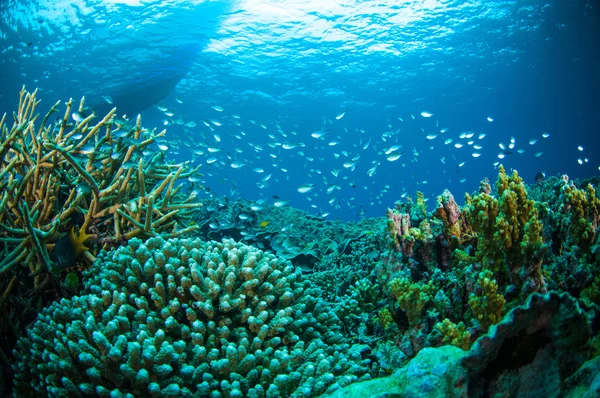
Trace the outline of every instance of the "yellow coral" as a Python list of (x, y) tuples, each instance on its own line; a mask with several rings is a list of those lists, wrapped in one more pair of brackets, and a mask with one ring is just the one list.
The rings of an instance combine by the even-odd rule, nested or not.
[(483, 183), (479, 193), (473, 197), (467, 195), (463, 215), (467, 224), (471, 226), (477, 238), (477, 246), (476, 257), (487, 269), (497, 272), (506, 267), (511, 273), (511, 282), (521, 289), (521, 294), (526, 295), (533, 291), (543, 292), (547, 289), (541, 273), (541, 264), (548, 245), (543, 244), (542, 233), (543, 225), (539, 219), (534, 200), (529, 199), (522, 179), (515, 170), (511, 176), (507, 175), (503, 167), (499, 165), (499, 175), (496, 183), (497, 197), (491, 196), (489, 192), (489, 184)]
[(408, 320), (411, 325), (415, 325), (418, 321), (421, 315), (423, 308), (428, 304), (431, 299), (431, 295), (434, 290), (434, 286), (432, 280), (427, 284), (417, 283), (413, 283), (407, 278), (395, 278), (390, 283), (390, 289), (392, 293), (396, 298), (401, 309), (406, 312)]
[(567, 231), (567, 244), (579, 246), (585, 250), (591, 245), (595, 238), (597, 225), (600, 219), (600, 200), (596, 195), (595, 189), (589, 184), (583, 189), (579, 189), (574, 186), (572, 182), (569, 182), (567, 177), (563, 176), (564, 185), (561, 189), (561, 196), (563, 203), (561, 206), (561, 213), (564, 212), (567, 216), (563, 222), (564, 227)]
[(506, 302), (504, 298), (498, 291), (498, 285), (495, 279), (493, 279), (493, 273), (489, 270), (485, 270), (479, 273), (477, 283), (481, 289), (481, 295), (470, 294), (469, 305), (475, 317), (478, 321), (485, 332), (493, 324), (498, 323), (501, 319)]
[(394, 324), (394, 321), (391, 313), (388, 308), (384, 308), (377, 312), (377, 320), (380, 325), (384, 330), (389, 328), (390, 327)]
[(436, 328), (442, 335), (442, 341), (446, 344), (453, 345), (460, 348), (464, 350), (468, 350), (469, 349), (471, 333), (466, 330), (465, 324), (461, 321), (458, 325), (446, 318), (443, 321), (436, 324)]

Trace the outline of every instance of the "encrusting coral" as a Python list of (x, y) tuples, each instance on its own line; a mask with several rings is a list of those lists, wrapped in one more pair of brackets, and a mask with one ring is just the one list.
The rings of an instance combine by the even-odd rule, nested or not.
[(257, 249), (229, 240), (204, 242), (200, 240), (151, 238), (147, 242), (132, 238), (127, 246), (100, 254), (97, 261), (86, 274), (85, 294), (56, 303), (45, 309), (28, 333), (28, 337), (20, 340), (16, 352), (17, 362), (14, 367), (17, 397), (33, 392), (42, 395), (123, 396), (260, 396), (315, 396), (369, 377), (369, 360), (360, 358), (364, 347), (345, 344), (339, 331), (340, 321), (327, 303), (317, 298), (318, 290), (312, 287), (290, 263)]

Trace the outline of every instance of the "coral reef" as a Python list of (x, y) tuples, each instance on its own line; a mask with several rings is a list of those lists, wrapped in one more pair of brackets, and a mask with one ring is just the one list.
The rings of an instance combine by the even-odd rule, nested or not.
[[(352, 384), (329, 395), (331, 397), (361, 397), (366, 395), (377, 397), (402, 396), (455, 397), (480, 396), (559, 396), (582, 396), (577, 394), (588, 389), (600, 372), (597, 359), (586, 363), (587, 344), (592, 332), (586, 315), (578, 305), (576, 300), (566, 293), (550, 292), (544, 295), (533, 293), (522, 306), (514, 308), (497, 325), (493, 325), (488, 334), (481, 336), (467, 352), (451, 345), (437, 348), (424, 348), (406, 365), (390, 376)], [(587, 384), (584, 388), (575, 381)], [(576, 371), (582, 365), (582, 372)]]
[(498, 180), (496, 184), (496, 195), (492, 196), (489, 184), (483, 183), (479, 193), (473, 196), (466, 195), (463, 216), (464, 221), (472, 230), (477, 240), (475, 255), (476, 259), (482, 263), (484, 267), (491, 270), (500, 275), (508, 270), (509, 283), (515, 286), (519, 289), (521, 297), (525, 297), (532, 292), (543, 292), (547, 289), (541, 270), (541, 264), (548, 246), (543, 243), (542, 234), (543, 225), (539, 219), (533, 200), (529, 199), (523, 182), (515, 170), (511, 176), (506, 175), (504, 168), (500, 164)]
[(447, 189), (438, 197), (434, 212), (428, 213), (423, 193), (398, 203), (381, 218), (365, 218), (353, 223), (334, 222), (287, 207), (274, 207), (260, 201), (211, 197), (199, 205), (193, 183), (187, 195), (182, 179), (196, 175), (198, 169), (165, 160), (163, 132), (143, 129), (139, 117), (133, 125), (115, 118), (114, 110), (94, 124), (82, 98), (76, 111), (71, 100), (56, 123), (48, 123), (60, 103), (56, 103), (39, 124), (36, 94), (23, 90), (12, 128), (0, 120), (0, 308), (1, 320), (0, 360), (6, 380), (14, 381), (14, 395), (85, 396), (318, 396), (323, 394), (393, 396), (521, 396), (534, 395), (591, 396), (600, 389), (600, 323), (600, 200), (595, 185), (561, 176), (527, 187), (516, 171), (509, 173), (500, 165), (495, 185), (484, 179), (476, 193), (467, 194), (462, 208)]
[[(61, 117), (51, 124), (51, 116), (59, 110), (60, 101), (55, 103), (41, 121), (37, 112), (37, 92), (28, 92), (22, 88), (18, 109), (12, 115), (12, 128), (5, 113), (0, 122), (0, 286), (4, 289), (5, 299), (2, 314), (0, 352), (10, 352), (16, 339), (39, 310), (49, 302), (71, 295), (77, 288), (77, 277), (69, 274), (75, 266), (93, 262), (95, 250), (121, 245), (131, 238), (157, 236), (174, 237), (193, 231), (195, 226), (186, 227), (192, 211), (200, 206), (193, 197), (182, 195), (179, 181), (198, 172), (184, 164), (172, 164), (163, 159), (163, 153), (155, 147), (165, 131), (158, 132), (142, 129), (140, 116), (130, 128), (129, 123), (115, 119), (115, 108), (95, 123), (95, 114), (86, 115), (84, 98), (77, 107), (69, 99)], [(16, 275), (19, 282), (10, 283)]]
[(366, 347), (345, 345), (339, 333), (340, 321), (328, 305), (317, 297), (318, 292), (287, 262), (267, 253), (233, 241), (205, 242), (198, 240), (152, 238), (145, 243), (137, 239), (130, 240), (129, 245), (110, 252), (103, 252), (87, 274), (85, 294), (54, 304), (44, 311), (28, 333), (28, 338), (20, 340), (16, 355), (18, 359), (15, 369), (18, 396), (34, 391), (43, 395), (123, 395), (182, 396), (221, 394), (225, 396), (308, 396), (321, 394), (368, 376), (369, 360), (360, 358)]
[[(480, 324), (485, 332), (490, 325), (498, 323), (500, 321), (506, 302), (504, 298), (498, 291), (498, 285), (493, 278), (493, 274), (490, 270), (486, 270), (479, 273), (477, 281), (478, 288), (471, 295), (469, 299), (469, 304), (474, 316)], [(476, 294), (477, 290), (479, 290), (479, 294)]]

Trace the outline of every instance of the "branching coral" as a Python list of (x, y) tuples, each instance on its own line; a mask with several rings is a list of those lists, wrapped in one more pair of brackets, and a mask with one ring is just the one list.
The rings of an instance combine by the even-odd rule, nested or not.
[(397, 302), (401, 309), (406, 312), (408, 320), (411, 325), (415, 325), (419, 322), (423, 309), (430, 301), (435, 288), (431, 280), (428, 284), (418, 283), (413, 283), (407, 278), (396, 278), (390, 281), (389, 286), (390, 290), (397, 300)]
[(462, 321), (457, 324), (452, 322), (447, 318), (442, 321), (436, 324), (436, 328), (442, 335), (442, 339), (443, 343), (453, 345), (460, 348), (464, 350), (468, 350), (470, 343), (470, 332), (466, 330), (466, 326)]
[(506, 301), (502, 295), (498, 292), (498, 284), (493, 278), (493, 273), (489, 270), (481, 271), (477, 280), (478, 287), (475, 294), (474, 292), (469, 299), (469, 305), (475, 317), (482, 327), (483, 331), (487, 331), (490, 326), (499, 322), (502, 317)]
[(572, 181), (571, 183), (566, 175), (561, 178), (562, 184), (560, 191), (560, 197), (561, 207), (558, 213), (567, 215), (562, 220), (561, 228), (565, 239), (566, 246), (579, 246), (584, 252), (587, 251), (595, 240), (600, 222), (600, 201), (593, 186), (589, 184), (583, 189), (576, 188)]
[(361, 358), (362, 347), (351, 347), (344, 343), (339, 331), (341, 322), (328, 304), (317, 298), (318, 294), (288, 262), (254, 248), (231, 241), (205, 242), (198, 240), (152, 238), (145, 242), (133, 238), (128, 245), (110, 253), (102, 252), (88, 274), (85, 294), (50, 306), (19, 343), (16, 355), (19, 360), (15, 366), (17, 394), (99, 396), (255, 396), (310, 396), (322, 394), (367, 376), (369, 360)]
[(460, 242), (461, 236), (460, 213), (460, 209), (454, 199), (453, 195), (447, 189), (441, 195), (437, 197), (437, 207), (434, 213), (435, 216), (442, 220), (444, 224), (443, 235), (449, 241), (453, 241)]
[(510, 272), (511, 283), (519, 287), (523, 296), (535, 291), (545, 292), (546, 287), (541, 270), (541, 264), (545, 253), (548, 247), (543, 243), (542, 234), (543, 227), (538, 218), (538, 214), (533, 200), (529, 200), (522, 180), (516, 171), (509, 177), (500, 165), (498, 180), (496, 184), (497, 196), (491, 196), (485, 186), (479, 193), (472, 197), (467, 194), (463, 214), (466, 221), (476, 235), (477, 241), (476, 257), (487, 268), (496, 272), (503, 272), (506, 266)]
[[(159, 137), (165, 134), (164, 130), (157, 134), (142, 129), (139, 116), (134, 127), (128, 131), (114, 120), (114, 109), (94, 125), (92, 114), (75, 124), (69, 124), (69, 117), (73, 106), (72, 101), (68, 101), (62, 121), (56, 126), (46, 124), (51, 115), (58, 110), (59, 102), (53, 105), (40, 124), (36, 125), (39, 116), (35, 112), (37, 104), (36, 92), (30, 93), (22, 89), (20, 98), (19, 111), (13, 114), (14, 124), (9, 130), (3, 118), (0, 128), (2, 139), (0, 150), (0, 164), (2, 168), (0, 203), (0, 227), (7, 250), (0, 262), (0, 274), (21, 262), (28, 264), (34, 273), (51, 266), (46, 249), (75, 223), (74, 218), (82, 220), (77, 235), (96, 231), (98, 239), (105, 243), (140, 236), (177, 236), (195, 228), (182, 228), (190, 210), (201, 205), (193, 202), (193, 197), (180, 198), (181, 186), (174, 186), (177, 180), (192, 175), (198, 169), (188, 169), (185, 165), (169, 164), (161, 160), (161, 155), (158, 151), (143, 153)], [(83, 98), (78, 109), (83, 111), (84, 103)]]
[[(74, 229), (73, 238), (94, 236), (85, 246), (80, 242), (77, 247), (102, 247), (117, 246), (131, 238), (156, 236), (175, 237), (194, 230), (196, 226), (186, 227), (192, 210), (202, 205), (195, 202), (193, 196), (182, 196), (182, 185), (177, 185), (178, 181), (197, 172), (197, 168), (191, 169), (185, 164), (169, 164), (158, 149), (151, 150), (156, 144), (156, 139), (165, 135), (165, 130), (158, 132), (142, 129), (140, 116), (130, 129), (127, 123), (115, 120), (115, 108), (96, 122), (93, 113), (73, 123), (69, 119), (76, 110), (81, 115), (85, 110), (84, 98), (76, 108), (71, 99), (67, 102), (62, 117), (55, 123), (50, 123), (51, 117), (59, 109), (60, 101), (55, 103), (41, 121), (37, 112), (37, 91), (31, 93), (22, 88), (18, 109), (12, 115), (12, 128), (5, 113), (0, 122), (0, 264), (0, 279), (9, 279), (11, 274), (20, 273), (20, 283), (15, 294), (27, 295), (27, 299), (16, 300), (21, 306), (33, 301), (32, 307), (39, 309), (44, 303), (37, 299), (54, 290), (51, 300), (57, 299), (64, 293), (56, 276), (63, 271), (60, 253), (53, 257), (52, 251), (58, 241)], [(84, 254), (91, 264), (95, 257), (88, 250)], [(22, 312), (12, 307), (12, 314), (18, 319)]]

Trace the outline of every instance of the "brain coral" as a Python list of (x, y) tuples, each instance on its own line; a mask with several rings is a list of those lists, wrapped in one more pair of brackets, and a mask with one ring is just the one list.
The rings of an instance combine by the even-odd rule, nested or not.
[(340, 320), (325, 302), (318, 298), (319, 291), (311, 287), (289, 263), (270, 254), (230, 240), (205, 242), (198, 240), (152, 238), (144, 243), (136, 238), (120, 249), (101, 253), (88, 273), (83, 295), (46, 307), (25, 337), (19, 341), (15, 353), (18, 360), (14, 366), (17, 396), (31, 394), (57, 396), (211, 396), (215, 397), (256, 396), (314, 396), (368, 377), (369, 361), (361, 358), (364, 346), (345, 344), (340, 331)]

